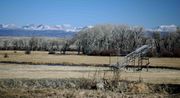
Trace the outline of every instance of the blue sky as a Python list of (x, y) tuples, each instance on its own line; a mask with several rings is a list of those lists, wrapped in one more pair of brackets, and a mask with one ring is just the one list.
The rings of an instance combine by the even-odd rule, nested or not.
[(180, 25), (180, 0), (0, 0), (0, 23), (7, 24), (15, 24), (19, 25), (34, 24), (46, 24), (50, 25), (63, 24), (70, 24), (74, 26), (80, 26), (100, 24), (106, 23), (111, 24), (125, 24), (142, 26), (147, 27), (155, 27), (159, 25), (165, 24), (169, 25), (170, 24)]

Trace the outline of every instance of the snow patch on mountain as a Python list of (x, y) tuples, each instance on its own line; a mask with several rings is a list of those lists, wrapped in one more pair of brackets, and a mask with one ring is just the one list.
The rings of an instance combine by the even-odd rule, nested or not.
[(40, 31), (43, 30), (41, 31), (46, 30), (56, 30), (68, 32), (77, 32), (83, 29), (83, 27), (76, 27), (69, 25), (71, 24), (56, 25), (47, 25), (41, 24), (37, 25), (33, 24), (28, 24), (24, 26), (20, 27), (17, 26), (13, 24), (0, 24), (0, 29), (15, 29), (30, 30), (38, 30)]
[[(69, 24), (56, 25), (52, 25), (38, 24), (40, 25), (33, 24), (29, 24), (22, 26), (21, 27), (14, 24), (0, 24), (0, 29), (15, 29), (30, 30), (37, 30), (41, 31), (50, 30), (55, 30), (69, 32), (77, 32), (83, 29), (89, 28), (93, 28), (95, 26), (88, 25), (90, 26), (79, 27), (75, 27)], [(152, 29), (146, 29), (146, 31), (151, 32), (175, 32), (177, 30), (177, 26), (172, 24), (173, 25), (162, 25)]]
[(15, 29), (20, 28), (14, 24), (0, 24), (0, 29)]
[(157, 27), (153, 29), (146, 29), (147, 31), (156, 32), (175, 32), (177, 30), (177, 26), (172, 24), (173, 25), (162, 25)]

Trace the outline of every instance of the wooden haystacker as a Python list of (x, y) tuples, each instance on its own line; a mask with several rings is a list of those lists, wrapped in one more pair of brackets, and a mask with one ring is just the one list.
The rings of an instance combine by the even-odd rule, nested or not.
[(141, 46), (140, 48), (138, 48), (134, 51), (125, 56), (122, 61), (117, 61), (117, 63), (110, 66), (117, 69), (119, 69), (124, 68), (128, 66), (131, 62), (132, 65), (130, 66), (135, 66), (136, 64), (136, 59), (137, 61), (137, 71), (143, 70), (141, 69), (144, 67), (146, 67), (148, 72), (148, 66), (150, 64), (149, 59), (150, 58), (146, 57), (147, 52), (150, 50), (151, 46), (149, 45), (145, 45)]

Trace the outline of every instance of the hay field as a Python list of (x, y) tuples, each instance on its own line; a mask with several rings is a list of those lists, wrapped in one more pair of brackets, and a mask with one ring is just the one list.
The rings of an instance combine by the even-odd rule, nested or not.
[[(31, 51), (33, 52), (29, 55), (24, 54), (24, 51), (17, 51), (17, 53), (14, 53), (14, 51), (0, 51), (0, 61), (7, 61), (24, 62), (31, 62), (37, 64), (35, 63), (40, 64), (44, 64), (48, 63), (49, 64), (58, 64), (56, 63), (61, 64), (109, 64), (109, 57), (94, 56), (78, 55), (63, 55), (59, 54), (53, 55), (48, 54), (48, 52), (36, 51)], [(116, 62), (117, 58), (116, 57), (112, 57), (111, 60), (112, 62)], [(10, 58), (5, 58), (3, 57), (5, 53), (8, 53), (9, 57)]]
[[(14, 53), (14, 51), (0, 51), (0, 62), (4, 61), (9, 62), (23, 62), (31, 64), (65, 64), (69, 65), (78, 64), (97, 65), (100, 65), (109, 64), (109, 62), (114, 63), (116, 63), (118, 58), (120, 60), (123, 58), (121, 57), (113, 57), (109, 58), (108, 56), (92, 56), (80, 55), (76, 55), (76, 53), (71, 53), (71, 55), (65, 55), (59, 54), (53, 55), (49, 55), (48, 52), (38, 51), (31, 51), (33, 52), (29, 55), (24, 54), (24, 51), (17, 51), (17, 53)], [(171, 67), (180, 68), (180, 58), (150, 58), (150, 66), (160, 66)], [(4, 58), (4, 54), (7, 53), (9, 57), (8, 58)]]
[[(29, 55), (24, 54), (24, 51), (18, 51), (15, 54), (14, 51), (0, 51), (0, 97), (5, 98), (9, 97), (18, 98), (22, 97), (27, 98), (42, 98), (55, 98), (60, 96), (66, 98), (72, 98), (70, 97), (78, 98), (91, 97), (91, 98), (99, 96), (99, 97), (108, 98), (131, 97), (135, 98), (146, 97), (152, 98), (157, 97), (164, 97), (179, 96), (180, 74), (180, 70), (174, 69), (150, 68), (148, 72), (144, 68), (141, 72), (139, 71), (133, 71), (133, 68), (129, 68), (129, 70), (124, 70), (119, 74), (118, 80), (126, 82), (118, 82), (118, 86), (112, 82), (115, 86), (111, 85), (106, 85), (109, 83), (105, 82), (99, 82), (101, 83), (107, 83), (102, 85), (105, 87), (111, 87), (107, 90), (93, 89), (95, 83), (88, 80), (96, 81), (95, 86), (98, 87), (99, 81), (108, 80), (108, 81), (112, 80), (116, 79), (114, 73), (110, 67), (98, 66), (95, 65), (108, 65), (110, 60), (112, 63), (116, 63), (118, 58), (120, 60), (124, 57), (111, 57), (111, 59), (107, 56), (96, 56), (76, 55), (76, 53), (68, 53), (68, 55), (63, 55), (59, 54), (53, 55), (49, 55), (48, 52), (44, 52), (34, 51)], [(180, 58), (151, 58), (150, 60), (151, 66), (160, 66), (169, 67), (180, 68)], [(78, 84), (74, 83), (74, 81), (82, 81), (77, 83), (81, 84), (80, 87), (75, 89), (74, 87), (78, 87)], [(8, 58), (4, 58), (4, 53), (8, 53)], [(177, 87), (172, 86), (171, 88), (168, 85), (177, 85)], [(170, 93), (172, 89), (174, 91), (178, 93)], [(166, 88), (164, 90), (164, 86), (161, 84), (165, 84)], [(63, 66), (63, 64), (70, 65), (68, 66)], [(93, 65), (91, 66), (82, 66), (83, 65)], [(159, 92), (154, 89), (158, 88)], [(72, 81), (68, 81), (68, 79), (72, 79)], [(84, 88), (80, 88), (82, 84)], [(91, 88), (88, 88), (91, 83)], [(1, 63), (5, 61), (7, 63)], [(54, 63), (56, 65), (50, 65)], [(87, 83), (89, 85), (83, 85)], [(60, 87), (66, 87), (64, 88), (58, 88)], [(81, 66), (76, 66), (80, 64)], [(64, 85), (59, 85), (64, 83)], [(169, 88), (171, 90), (168, 92)], [(82, 83), (84, 80), (84, 84)], [(20, 86), (21, 88), (17, 87)]]
[[(113, 78), (113, 72), (107, 67), (97, 67), (87, 66), (89, 67), (83, 66), (58, 66), (38, 65), (31, 65), (11, 64), (6, 64), (0, 63), (0, 78), (3, 79), (23, 78), (34, 79), (50, 78), (51, 79), (56, 78), (54, 79), (65, 78), (87, 78), (94, 79), (94, 78), (98, 79), (104, 78), (109, 79)], [(179, 70), (167, 69), (149, 69), (149, 71), (147, 73), (145, 69), (141, 72), (134, 72), (131, 70), (129, 70), (121, 72), (120, 77), (123, 80), (138, 81), (140, 77), (144, 82), (149, 83), (155, 83), (155, 84), (159, 83), (163, 83), (180, 84), (180, 72)]]

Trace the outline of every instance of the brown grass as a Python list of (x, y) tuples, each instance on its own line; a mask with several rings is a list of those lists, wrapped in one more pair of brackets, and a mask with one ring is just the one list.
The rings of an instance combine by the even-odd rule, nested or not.
[[(1, 86), (0, 93), (0, 97), (11, 97), (16, 98), (22, 97), (26, 98), (35, 97), (41, 97), (45, 98), (62, 96), (60, 97), (64, 98), (68, 98), (75, 97), (73, 98), (96, 97), (105, 98), (134, 97), (132, 98), (147, 97), (151, 98), (154, 97), (171, 97), (164, 93), (160, 94), (156, 93), (150, 93), (151, 88), (148, 88), (148, 85), (144, 84), (144, 83), (163, 84), (180, 84), (180, 70), (164, 69), (152, 69), (148, 72), (144, 71), (140, 72), (122, 71), (120, 74), (120, 79), (128, 81), (137, 81), (141, 78), (143, 82), (134, 84), (134, 83), (128, 85), (128, 93), (124, 94), (123, 92), (107, 91), (100, 90), (82, 89), (63, 89), (41, 88), (26, 89), (18, 88), (8, 88)], [(45, 79), (47, 84), (48, 78), (50, 82), (54, 79), (62, 79), (71, 78), (97, 80), (104, 80), (102, 79), (112, 80), (114, 75), (112, 71), (107, 67), (79, 66), (59, 66), (37, 65), (32, 65), (14, 64), (0, 63), (0, 79), (10, 79), (10, 81), (14, 81), (16, 83), (14, 79), (20, 79), (24, 78), (29, 79), (35, 79), (34, 82), (37, 79)], [(94, 65), (101, 64), (101, 65), (105, 64), (109, 64), (109, 57), (107, 56), (101, 57), (103, 56), (93, 56), (77, 55), (73, 53), (70, 55), (49, 55), (48, 52), (41, 52), (33, 51), (30, 55), (26, 55), (23, 51), (18, 51), (15, 53), (12, 51), (0, 51), (0, 61), (15, 62), (25, 62), (35, 64), (85, 64)], [(151, 58), (150, 60), (151, 66), (160, 66), (173, 67), (180, 68), (180, 58)], [(112, 57), (110, 62), (114, 63), (117, 62), (117, 57)], [(9, 58), (4, 58), (4, 52), (8, 54)], [(21, 82), (17, 82), (19, 86)], [(119, 59), (123, 59), (120, 56)], [(16, 85), (13, 82), (12, 85)], [(122, 87), (122, 85), (119, 86)], [(9, 83), (11, 82), (6, 82)]]
[[(55, 55), (49, 55), (48, 52), (44, 52), (34, 51), (29, 55), (25, 55), (24, 52), (25, 51), (17, 51), (17, 53), (15, 53), (12, 51), (0, 51), (0, 61), (8, 61), (25, 62), (30, 62), (37, 63), (41, 64), (41, 63), (45, 64), (46, 63), (55, 64), (59, 63), (60, 64), (68, 63), (69, 64), (109, 64), (109, 57), (93, 56), (77, 55), (63, 55), (59, 54)], [(5, 59), (7, 58), (3, 58), (1, 57), (5, 54), (3, 53), (8, 53), (9, 57), (9, 58)], [(116, 62), (117, 57), (112, 57), (111, 60), (112, 62)]]
[[(55, 55), (49, 55), (48, 52), (32, 51), (33, 52), (29, 55), (27, 55), (23, 52), (25, 51), (17, 51), (17, 53), (15, 53), (12, 51), (0, 51), (0, 62), (4, 61), (9, 62), (17, 62), (22, 63), (20, 62), (35, 64), (71, 64), (69, 65), (76, 64), (80, 64), (99, 65), (109, 64), (110, 62), (108, 61), (111, 61), (111, 63), (116, 63), (118, 58), (120, 60), (123, 58), (121, 57), (113, 57), (109, 58), (108, 56), (92, 56), (80, 55), (76, 55), (74, 52), (69, 55), (63, 55), (59, 54)], [(150, 58), (150, 66), (158, 66), (173, 67), (180, 68), (180, 58)], [(7, 53), (9, 57), (10, 58), (4, 58), (4, 53)]]
[(76, 79), (72, 78), (74, 79), (0, 79), (0, 98), (29, 98), (59, 98), (57, 97), (66, 98), (117, 98), (143, 98), (165, 97), (169, 97), (176, 98), (179, 94), (180, 85), (174, 84), (175, 85), (165, 84), (151, 84), (135, 82), (127, 81), (123, 81), (105, 80), (107, 79), (101, 80), (101, 83), (103, 83), (103, 89), (98, 89), (97, 83), (98, 85), (99, 81), (95, 81), (90, 79)]
[(93, 90), (75, 89), (32, 89), (28, 90), (16, 89), (8, 89), (4, 90), (0, 90), (0, 97), (3, 98), (165, 98), (171, 97), (169, 98), (178, 98), (178, 94), (170, 95), (162, 93), (154, 93), (146, 94), (148, 93), (142, 94), (129, 94), (119, 93), (111, 91)]
[[(11, 64), (4, 64), (0, 63), (0, 78), (10, 78), (8, 79), (15, 78), (28, 78), (32, 79), (51, 78), (82, 78), (97, 79), (101, 79), (103, 78), (108, 79), (112, 79), (113, 77), (113, 72), (107, 70), (111, 70), (107, 67), (97, 67), (73, 66), (57, 66), (39, 65), (29, 65)], [(155, 70), (157, 69), (151, 69), (153, 70), (149, 70), (149, 72), (144, 71), (140, 72), (134, 72), (128, 71), (126, 72), (124, 71), (120, 73), (120, 79), (124, 80), (137, 81), (141, 78), (143, 79), (142, 81), (149, 83), (168, 83), (179, 84), (180, 82), (180, 72), (179, 70), (161, 69)]]

